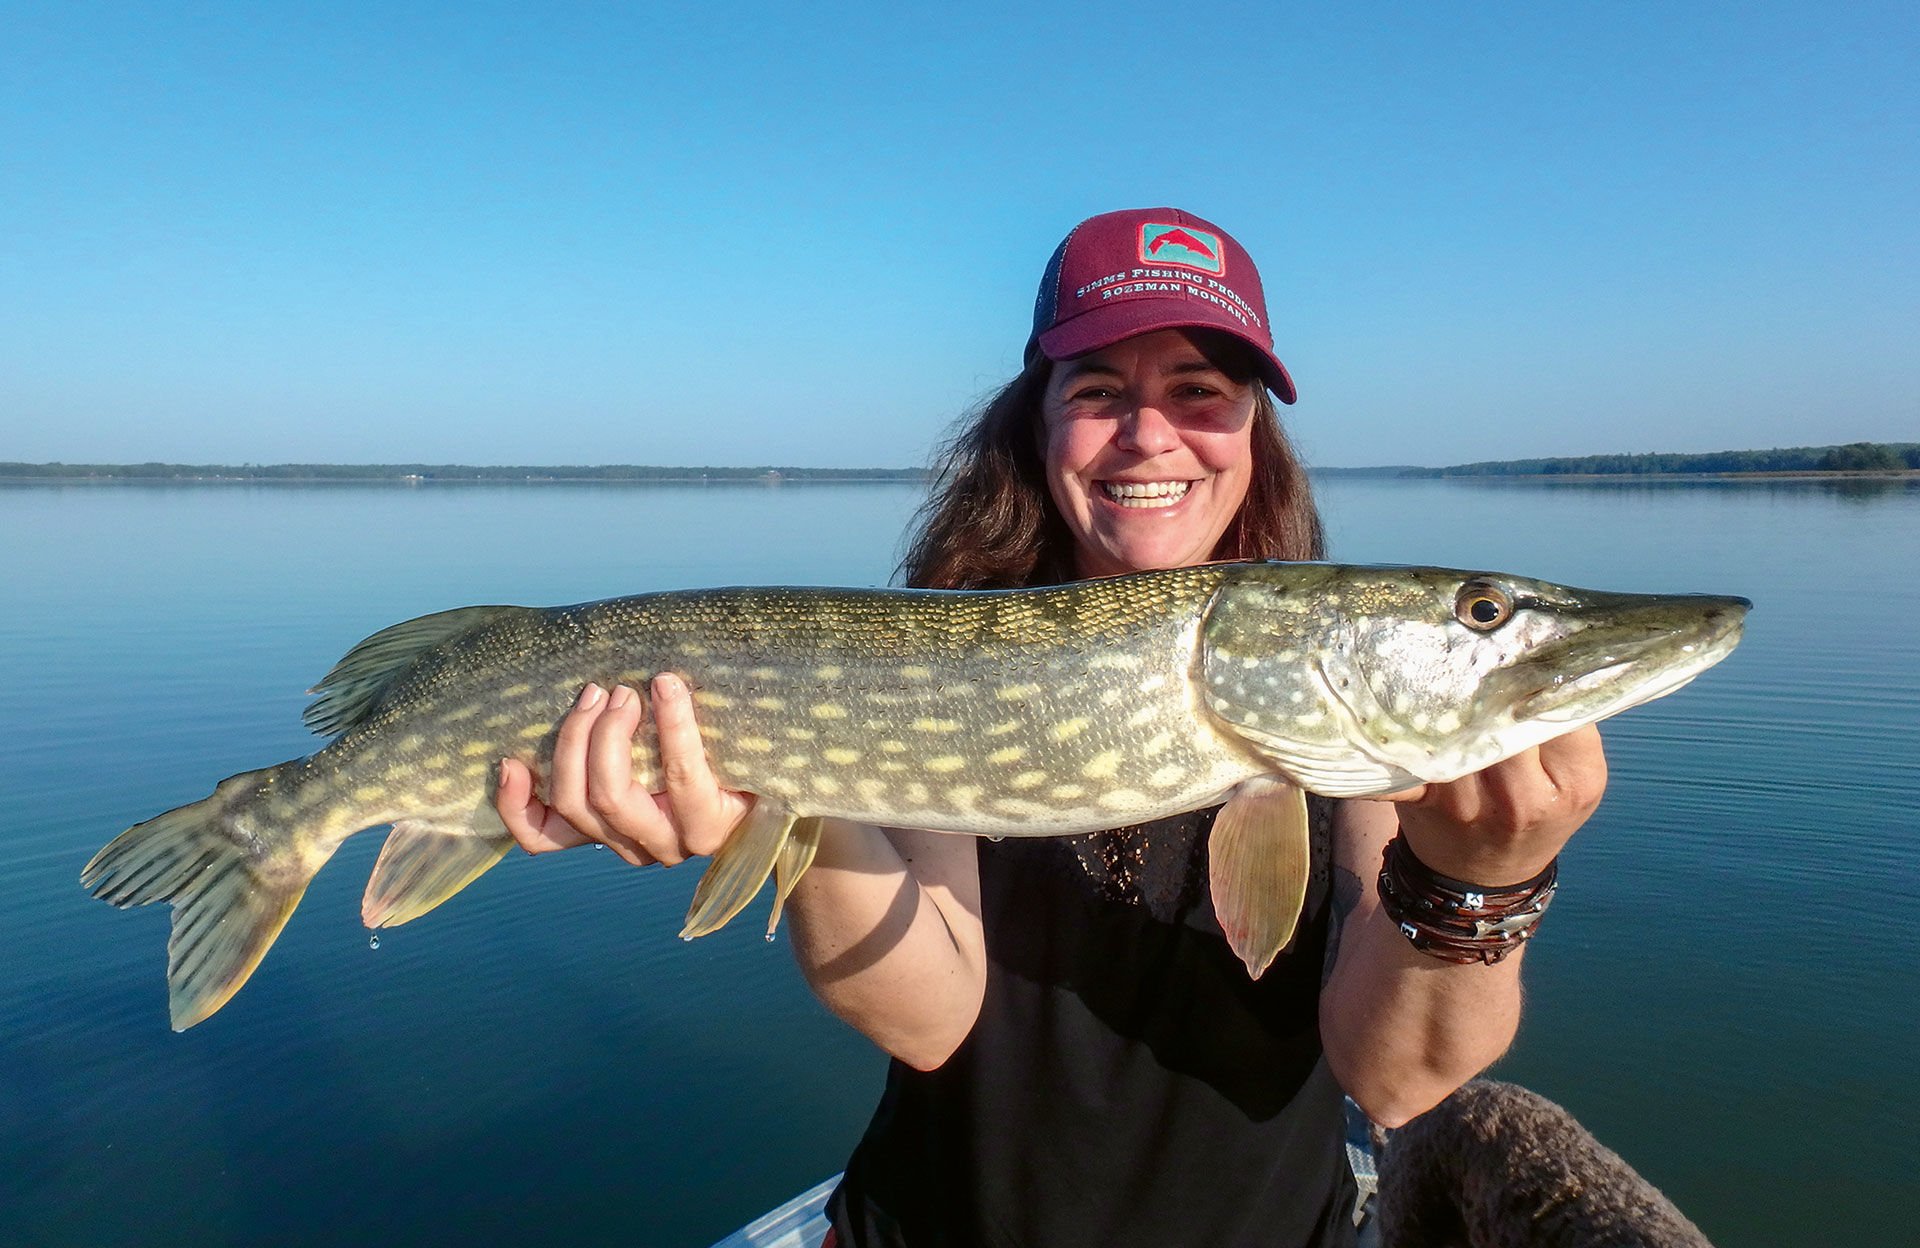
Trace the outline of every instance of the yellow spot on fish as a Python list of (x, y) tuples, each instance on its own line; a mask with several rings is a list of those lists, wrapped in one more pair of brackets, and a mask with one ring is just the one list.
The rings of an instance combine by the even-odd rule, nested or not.
[(1102, 793), (1098, 799), (1100, 805), (1109, 809), (1118, 810), (1135, 809), (1145, 804), (1147, 799), (1139, 791), (1128, 789), (1113, 789)]
[(682, 642), (675, 646), (676, 652), (686, 657), (705, 657), (708, 653), (707, 647), (694, 642)]
[(1078, 799), (1084, 796), (1086, 792), (1084, 786), (1071, 784), (1056, 785), (1050, 790), (1048, 796), (1058, 801), (1070, 801)]
[(1148, 783), (1154, 788), (1166, 788), (1175, 786), (1181, 783), (1188, 773), (1185, 768), (1174, 764), (1170, 764), (1157, 769), (1149, 778)]
[(1128, 727), (1138, 728), (1154, 722), (1160, 716), (1160, 709), (1156, 706), (1150, 704), (1141, 707), (1131, 714), (1126, 722)]
[(1161, 753), (1174, 744), (1175, 738), (1172, 733), (1163, 731), (1149, 740), (1143, 748), (1143, 754), (1147, 757), (1152, 757)]
[(703, 723), (698, 725), (698, 730), (703, 739), (719, 741), (725, 739), (725, 734), (723, 729), (713, 725)]
[(883, 772), (892, 773), (899, 773), (909, 770), (907, 765), (897, 761), (888, 760), (878, 763), (878, 769)]
[(370, 802), (379, 800), (386, 796), (386, 789), (382, 786), (374, 785), (358, 786), (351, 792), (355, 801)]
[(400, 740), (396, 748), (400, 751), (410, 753), (416, 751), (424, 746), (426, 740), (418, 734), (409, 734)]
[(815, 740), (818, 734), (813, 729), (796, 726), (783, 728), (783, 734), (788, 740), (805, 741)]
[(909, 748), (905, 743), (894, 740), (882, 740), (878, 746), (885, 753), (905, 753)]
[(1027, 790), (1038, 786), (1047, 780), (1049, 774), (1045, 771), (1036, 769), (1021, 772), (1013, 777), (1009, 783), (1014, 790)]
[(881, 802), (887, 790), (886, 783), (870, 777), (866, 777), (855, 781), (854, 788), (857, 795), (864, 801), (875, 803)]
[(464, 767), (461, 772), (462, 776), (469, 780), (477, 780), (487, 775), (491, 769), (491, 764), (471, 763)]
[(513, 716), (506, 714), (497, 714), (483, 719), (483, 727), (494, 729), (506, 727), (513, 722)]
[(726, 709), (734, 705), (733, 699), (716, 691), (701, 689), (696, 689), (691, 696), (695, 706)]
[(531, 693), (533, 689), (532, 685), (528, 683), (518, 683), (500, 691), (499, 697), (505, 699), (523, 697)]
[(833, 796), (838, 794), (842, 787), (840, 781), (828, 775), (815, 775), (810, 782), (814, 791), (825, 796)]
[(945, 791), (949, 801), (955, 805), (963, 808), (972, 807), (977, 801), (983, 790), (980, 786), (970, 785), (966, 786), (956, 786)]
[(784, 710), (787, 704), (784, 699), (771, 696), (762, 696), (753, 699), (752, 704), (757, 710), (776, 711)]
[(957, 755), (948, 755), (926, 760), (924, 765), (927, 770), (944, 773), (960, 770), (967, 764), (964, 757)]
[(828, 762), (840, 765), (848, 765), (859, 762), (861, 756), (858, 751), (837, 747), (824, 749), (821, 756)]
[(836, 665), (822, 665), (814, 670), (814, 677), (821, 680), (836, 680), (844, 676), (844, 669)]
[(1021, 720), (1009, 720), (991, 726), (985, 730), (985, 735), (991, 737), (1004, 736), (1019, 730), (1024, 726)]
[(449, 723), (461, 722), (472, 717), (478, 713), (481, 708), (476, 704), (461, 707), (448, 712), (442, 716), (442, 722)]
[(460, 752), (463, 757), (474, 757), (495, 752), (492, 742), (480, 741), (478, 742), (469, 742), (462, 746)]
[(779, 767), (784, 770), (799, 770), (807, 767), (811, 760), (805, 754), (789, 754), (780, 760)]
[(749, 674), (753, 679), (767, 681), (778, 679), (781, 675), (780, 670), (772, 667), (760, 666), (750, 670)]
[(453, 761), (449, 754), (442, 752), (421, 760), (420, 765), (423, 769), (432, 770), (440, 770), (450, 767)]
[(1019, 746), (1009, 746), (995, 751), (988, 755), (987, 760), (990, 764), (1001, 765), (1017, 761), (1024, 757), (1026, 753), (1025, 747)]
[(996, 688), (995, 697), (1003, 701), (1019, 701), (1034, 697), (1042, 693), (1042, 687), (1034, 683), (1020, 683)]
[(915, 782), (905, 785), (905, 796), (908, 801), (917, 805), (924, 805), (928, 799), (929, 793), (928, 787), (922, 783)]
[(813, 705), (810, 709), (811, 716), (818, 719), (843, 719), (848, 717), (848, 713), (845, 707), (831, 703), (820, 703)]
[(1434, 721), (1433, 725), (1434, 729), (1443, 734), (1449, 734), (1458, 730), (1462, 725), (1461, 716), (1455, 711), (1449, 710), (1439, 715)]
[(903, 678), (911, 680), (922, 680), (931, 679), (933, 675), (932, 669), (923, 665), (905, 665), (900, 668), (900, 674)]
[(760, 753), (772, 752), (775, 744), (769, 739), (762, 737), (743, 737), (735, 743), (738, 748), (745, 751)]
[(1074, 717), (1054, 724), (1050, 730), (1051, 737), (1056, 741), (1064, 742), (1077, 736), (1089, 726), (1091, 722), (1087, 717)]
[(1111, 779), (1116, 775), (1124, 756), (1120, 750), (1106, 750), (1095, 756), (1082, 766), (1080, 774), (1086, 779), (1095, 780)]
[(915, 731), (929, 733), (949, 733), (958, 731), (961, 725), (958, 720), (939, 718), (923, 717), (913, 721), (911, 728)]
[(1163, 674), (1156, 674), (1141, 682), (1138, 688), (1141, 693), (1150, 693), (1155, 692), (1167, 685), (1167, 677)]
[(549, 725), (535, 723), (524, 728), (517, 734), (520, 739), (527, 740), (537, 740), (544, 737), (554, 729)]
[(424, 782), (422, 786), (423, 793), (429, 796), (437, 796), (443, 794), (454, 787), (455, 782), (452, 778), (443, 776), (436, 776)]
[(1120, 651), (1107, 651), (1094, 656), (1088, 666), (1094, 670), (1105, 669), (1127, 671), (1137, 670), (1143, 665), (1140, 656)]

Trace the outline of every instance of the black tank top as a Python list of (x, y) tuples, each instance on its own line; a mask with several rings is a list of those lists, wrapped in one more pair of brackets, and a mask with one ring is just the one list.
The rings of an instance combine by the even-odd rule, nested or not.
[(1218, 930), (1207, 886), (1207, 844), (1213, 810), (1080, 838), (1011, 839), (978, 847), (988, 971), (982, 1011), (970, 1036), (941, 1068), (927, 1073), (893, 1062), (881, 1103), (829, 1206), (839, 1248), (932, 1248), (938, 1244), (1017, 1248), (1349, 1245), (1354, 1185), (1344, 1155), (1342, 1095), (1322, 1057), (1316, 1018), (1327, 927), (1330, 803), (1311, 798), (1314, 864), (1300, 932), (1259, 981), (1251, 981)]

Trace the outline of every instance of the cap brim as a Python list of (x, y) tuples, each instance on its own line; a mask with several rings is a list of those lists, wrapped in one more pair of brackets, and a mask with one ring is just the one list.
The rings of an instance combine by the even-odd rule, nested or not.
[(1298, 393), (1286, 368), (1270, 349), (1225, 312), (1213, 317), (1192, 301), (1136, 298), (1092, 308), (1038, 335), (1037, 346), (1051, 360), (1073, 359), (1139, 334), (1167, 329), (1198, 328), (1212, 329), (1232, 335), (1253, 348), (1263, 380), (1282, 403), (1293, 404)]

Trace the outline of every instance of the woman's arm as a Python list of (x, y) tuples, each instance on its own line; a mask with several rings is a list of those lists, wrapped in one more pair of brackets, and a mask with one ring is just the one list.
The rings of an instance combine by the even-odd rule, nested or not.
[[(813, 863), (788, 900), (793, 953), (810, 985), (827, 1006), (894, 1056), (925, 1070), (941, 1065), (971, 1030), (984, 993), (985, 966), (975, 841), (969, 837), (879, 828), (830, 819)], [(558, 731), (546, 801), (537, 796), (531, 771), (515, 760), (503, 760), (495, 806), (511, 835), (531, 854), (598, 842), (636, 865), (673, 864), (718, 851), (751, 806), (751, 796), (719, 787), (708, 766), (685, 683), (673, 675), (655, 679), (651, 693), (666, 791), (650, 794), (632, 779), (631, 747), (647, 701), (632, 690), (603, 691), (589, 685)]]
[(1522, 947), (1496, 965), (1448, 963), (1415, 950), (1380, 907), (1375, 886), (1385, 845), (1398, 829), (1417, 858), (1440, 875), (1492, 886), (1524, 881), (1544, 869), (1597, 806), (1607, 779), (1598, 730), (1588, 727), (1447, 785), (1429, 785), (1382, 802), (1343, 802), (1336, 815), (1333, 957), (1319, 1012), (1329, 1065), (1344, 1088), (1375, 1121), (1391, 1128), (1425, 1111), (1499, 1057), (1512, 1042), (1520, 1016)]

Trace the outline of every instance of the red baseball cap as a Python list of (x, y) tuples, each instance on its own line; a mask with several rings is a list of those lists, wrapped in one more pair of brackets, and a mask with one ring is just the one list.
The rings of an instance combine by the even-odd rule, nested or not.
[(1088, 218), (1067, 235), (1049, 261), (1036, 299), (1033, 334), (1025, 352), (1030, 363), (1038, 352), (1053, 360), (1072, 359), (1141, 333), (1173, 328), (1210, 328), (1228, 333), (1252, 345), (1264, 381), (1284, 404), (1296, 402), (1296, 386), (1275, 354), (1261, 282), (1250, 255), (1218, 226), (1173, 207), (1117, 211)]

